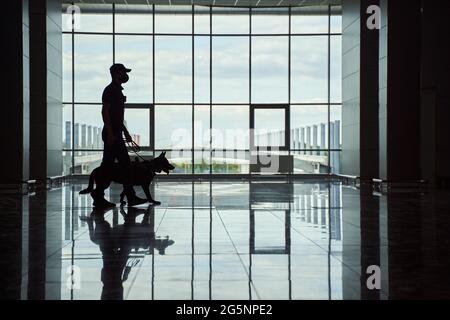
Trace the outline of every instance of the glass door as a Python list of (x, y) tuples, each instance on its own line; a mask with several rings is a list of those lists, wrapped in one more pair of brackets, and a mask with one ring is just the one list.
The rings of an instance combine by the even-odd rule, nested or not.
[(285, 151), (289, 150), (289, 126), (290, 126), (288, 105), (252, 105), (250, 109), (250, 146), (251, 150), (280, 150)]

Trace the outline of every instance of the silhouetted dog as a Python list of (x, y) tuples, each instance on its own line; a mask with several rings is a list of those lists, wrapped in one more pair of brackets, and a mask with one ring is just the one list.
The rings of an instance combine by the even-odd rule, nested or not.
[[(140, 185), (145, 193), (149, 202), (155, 204), (160, 204), (160, 202), (153, 199), (149, 191), (149, 187), (156, 173), (164, 172), (167, 174), (176, 168), (165, 158), (166, 152), (163, 152), (157, 157), (149, 161), (140, 162), (137, 160), (131, 164), (131, 174), (132, 176), (131, 181), (134, 186)], [(123, 184), (124, 177), (124, 173), (119, 164), (116, 163), (112, 166), (107, 167), (105, 166), (100, 166), (93, 170), (89, 179), (89, 184), (87, 188), (79, 192), (79, 194), (87, 194), (94, 191), (94, 182), (96, 189), (105, 190), (110, 186), (111, 182), (114, 182)], [(120, 196), (120, 201), (122, 205), (127, 204), (124, 200), (125, 193), (123, 191)]]

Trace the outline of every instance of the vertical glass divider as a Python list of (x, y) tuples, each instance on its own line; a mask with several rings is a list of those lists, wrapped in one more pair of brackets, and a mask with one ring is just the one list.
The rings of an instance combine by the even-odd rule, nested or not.
[[(75, 12), (73, 9), (72, 13), (71, 36), (71, 40), (72, 46), (71, 51), (72, 57), (71, 61), (72, 73), (72, 97), (71, 101), (72, 111), (71, 140), (72, 140), (71, 165), (70, 173), (75, 175), (75, 144), (74, 146), (75, 138), (74, 132), (75, 124), (75, 41), (74, 26)], [(74, 5), (73, 1), (71, 5)]]
[(195, 162), (194, 157), (195, 159), (195, 154), (194, 150), (195, 144), (194, 132), (195, 128), (194, 124), (195, 122), (195, 112), (194, 108), (195, 98), (195, 33), (195, 27), (195, 23), (194, 19), (195, 15), (194, 5), (192, 3), (192, 12), (191, 10), (192, 16), (192, 31), (191, 29), (192, 37), (192, 57), (191, 55), (192, 63), (192, 72), (191, 76), (192, 82), (191, 80), (192, 92), (192, 110), (191, 137), (191, 155), (192, 157), (191, 162), (192, 166), (191, 173), (194, 174), (195, 172)]
[(328, 115), (327, 113), (328, 121), (328, 174), (330, 175), (332, 174), (331, 161), (331, 120), (330, 108), (331, 96), (331, 57), (330, 53), (331, 47), (331, 35), (330, 37), (331, 29), (331, 5), (328, 5), (328, 48), (327, 52), (328, 56), (327, 67), (328, 76), (327, 83), (328, 83), (327, 90), (328, 90), (327, 95), (327, 101), (328, 105), (327, 107)]
[(116, 52), (115, 41), (115, 7), (115, 3), (113, 3), (112, 6), (112, 37), (113, 43), (112, 41), (113, 47), (113, 65), (115, 62), (115, 56)]
[[(290, 122), (291, 116), (291, 6), (289, 6), (288, 11), (288, 22), (289, 26), (288, 27), (288, 111), (287, 109), (289, 122)], [(289, 125), (290, 131), (288, 132), (289, 142), (288, 147), (289, 153), (289, 157), (291, 154), (291, 150), (292, 142), (291, 144), (292, 138), (291, 136), (292, 130)], [(291, 174), (295, 173), (294, 172), (294, 168)]]
[[(249, 122), (250, 120), (249, 126), (249, 130), (251, 130), (252, 124), (251, 126), (252, 118), (251, 114), (252, 96), (252, 9), (253, 8), (249, 7), (249, 94), (248, 92), (249, 98), (248, 96), (249, 102)], [(250, 145), (249, 156), (249, 175), (251, 178), (252, 174), (251, 166), (252, 156), (252, 152), (251, 147)], [(254, 130), (253, 128), (253, 132), (249, 132), (249, 143), (252, 138), (250, 137), (254, 135)], [(258, 157), (258, 152), (256, 152), (256, 157)]]
[(150, 131), (151, 137), (151, 146), (153, 149), (153, 157), (155, 157), (155, 148), (156, 150), (155, 141), (155, 116), (154, 118), (155, 110), (155, 103), (156, 97), (155, 93), (156, 83), (155, 85), (156, 80), (155, 73), (156, 73), (155, 68), (155, 17), (156, 19), (155, 10), (155, 4), (152, 4), (152, 102), (153, 104), (151, 112), (151, 121), (150, 125), (151, 125)]
[(213, 22), (212, 13), (212, 7), (209, 7), (209, 26), (210, 48), (210, 54), (209, 58), (210, 66), (209, 64), (210, 70), (209, 75), (210, 79), (209, 83), (210, 87), (210, 93), (209, 98), (210, 102), (209, 109), (209, 128), (210, 126), (209, 135), (209, 151), (210, 155), (209, 162), (209, 173), (211, 176), (212, 172), (212, 160), (213, 156), (212, 147), (212, 100), (213, 96), (212, 83), (212, 70), (213, 52), (213, 48), (212, 27), (212, 20)]

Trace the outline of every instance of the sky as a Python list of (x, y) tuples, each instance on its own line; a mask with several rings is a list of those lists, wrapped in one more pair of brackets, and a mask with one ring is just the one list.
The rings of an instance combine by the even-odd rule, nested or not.
[[(128, 103), (152, 103), (153, 95), (153, 70), (155, 75), (155, 103), (186, 103), (186, 106), (155, 106), (156, 129), (156, 148), (167, 148), (174, 145), (174, 136), (181, 137), (185, 134), (186, 148), (191, 144), (192, 56), (192, 39), (191, 35), (192, 19), (191, 15), (156, 15), (155, 31), (159, 33), (181, 33), (186, 35), (180, 36), (159, 35), (155, 37), (155, 70), (152, 69), (152, 35), (115, 35), (116, 62), (120, 62), (132, 69), (129, 82), (124, 85)], [(228, 129), (247, 129), (249, 121), (249, 36), (224, 36), (220, 34), (248, 33), (249, 25), (248, 15), (213, 15), (212, 61), (212, 103), (242, 103), (242, 106), (213, 106), (213, 128), (224, 133)], [(253, 36), (251, 45), (252, 103), (288, 103), (288, 36)], [(328, 36), (291, 36), (291, 103), (327, 103), (327, 50)], [(113, 60), (113, 35), (76, 34), (75, 39), (75, 101), (81, 103), (100, 103), (103, 89), (110, 81), (109, 68)], [(208, 36), (196, 36), (194, 42), (194, 90), (196, 103), (209, 103), (210, 73), (210, 40)], [(291, 128), (327, 122), (327, 106), (291, 106)], [(331, 41), (331, 90), (332, 102), (341, 103), (341, 57), (340, 37), (334, 36)], [(116, 15), (116, 32), (151, 33), (152, 16), (143, 14), (131, 15)], [(288, 32), (288, 16), (257, 15), (252, 18), (252, 30), (253, 34)], [(145, 110), (126, 110), (126, 119), (130, 132), (140, 134), (143, 146), (149, 143), (149, 112)], [(327, 32), (327, 17), (309, 16), (292, 16), (292, 33)], [(64, 34), (63, 39), (63, 101), (70, 102), (72, 98), (71, 83), (72, 72), (71, 35)], [(112, 15), (95, 15), (82, 13), (79, 32), (112, 32)], [(195, 146), (208, 145), (209, 106), (196, 106), (195, 115)], [(76, 107), (75, 122), (102, 127), (100, 106), (85, 105)], [(195, 33), (209, 33), (209, 15), (200, 15), (195, 18)], [(212, 145), (230, 147), (235, 138), (229, 136), (214, 140)], [(270, 116), (261, 118), (258, 123), (262, 127), (270, 128), (273, 124)], [(340, 32), (340, 18), (332, 17), (332, 28), (333, 32)], [(340, 108), (334, 106), (331, 113), (332, 119), (340, 120)], [(64, 107), (64, 121), (70, 120), (71, 108)], [(63, 25), (66, 26), (67, 15), (63, 15)], [(237, 131), (233, 134), (238, 137), (241, 133)]]

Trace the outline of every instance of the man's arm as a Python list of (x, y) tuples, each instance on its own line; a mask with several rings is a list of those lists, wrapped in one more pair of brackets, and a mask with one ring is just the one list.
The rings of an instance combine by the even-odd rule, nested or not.
[(106, 142), (111, 146), (114, 142), (114, 138), (110, 114), (111, 106), (108, 102), (103, 102), (102, 111), (102, 116), (105, 127), (106, 133)]
[(132, 140), (132, 138), (130, 134), (129, 133), (129, 132), (126, 127), (125, 124), (122, 124), (124, 135), (127, 142), (131, 142)]

